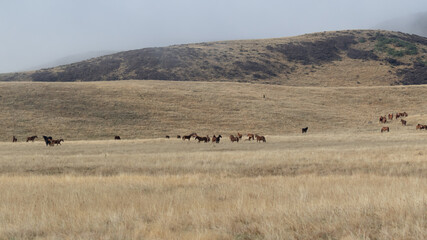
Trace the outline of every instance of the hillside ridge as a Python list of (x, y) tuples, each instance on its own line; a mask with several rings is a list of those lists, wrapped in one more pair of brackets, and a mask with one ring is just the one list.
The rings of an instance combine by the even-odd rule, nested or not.
[(121, 52), (67, 65), (30, 72), (0, 75), (0, 81), (31, 81), (54, 82), (97, 81), (128, 80), (132, 79), (145, 80), (208, 81), (241, 82), (275, 84), (293, 86), (373, 86), (427, 84), (427, 38), (403, 33), (377, 30), (349, 30), (341, 31), (314, 33), (293, 37), (253, 40), (239, 40), (177, 45), (166, 47), (146, 48)]

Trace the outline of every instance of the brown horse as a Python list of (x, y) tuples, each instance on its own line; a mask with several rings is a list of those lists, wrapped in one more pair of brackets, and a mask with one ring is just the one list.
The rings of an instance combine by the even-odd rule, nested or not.
[(388, 119), (391, 120), (393, 119), (393, 112), (392, 114), (388, 114)]
[(182, 140), (185, 140), (183, 141), (188, 140), (190, 141), (190, 140), (192, 136), (193, 135), (184, 135), (183, 137), (182, 135)]
[(234, 141), (239, 142), (239, 138), (232, 135), (229, 136), (229, 137), (231, 141), (232, 142), (236, 142)]
[(179, 135), (177, 135), (177, 139), (180, 139), (182, 137)]
[(386, 123), (387, 121), (386, 117), (384, 116), (380, 116), (379, 121), (382, 123)]
[(60, 140), (50, 140), (50, 141), (52, 144), (61, 145), (61, 141), (64, 142), (64, 140), (62, 139), (58, 139)]
[(249, 140), (255, 140), (255, 135), (253, 134), (247, 134), (248, 138), (247, 140), (251, 141)]
[(389, 132), (389, 127), (382, 127), (381, 129), (381, 133), (382, 132), (386, 131)]
[(407, 122), (406, 120), (401, 119), (401, 121), (402, 125), (406, 126)]
[(206, 143), (208, 142), (208, 137), (204, 137), (196, 136), (195, 139), (198, 140), (199, 143), (202, 141)]
[(257, 142), (262, 142), (260, 141), (266, 142), (266, 140), (264, 136), (255, 135), (255, 136), (257, 140)]
[(36, 136), (30, 136), (32, 137), (27, 137), (26, 143), (27, 142), (32, 141), (33, 142), (36, 140), (34, 139), (39, 137)]
[(120, 136), (115, 136), (114, 139), (117, 140), (121, 140)]
[(239, 133), (237, 133), (237, 137), (240, 139), (242, 139), (243, 135)]
[(169, 139), (171, 137), (168, 135), (166, 135), (166, 138)]
[(12, 141), (13, 142), (17, 142), (18, 141), (16, 137), (14, 135)]

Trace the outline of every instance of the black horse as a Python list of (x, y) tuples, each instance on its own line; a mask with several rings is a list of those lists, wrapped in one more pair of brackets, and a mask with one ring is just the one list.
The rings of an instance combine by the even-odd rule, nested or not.
[(307, 133), (308, 129), (308, 127), (304, 127), (306, 128), (302, 128), (302, 133)]
[(48, 136), (43, 136), (44, 140), (45, 140), (46, 146), (50, 145), (54, 145), (52, 143), (52, 137), (51, 136), (47, 137)]

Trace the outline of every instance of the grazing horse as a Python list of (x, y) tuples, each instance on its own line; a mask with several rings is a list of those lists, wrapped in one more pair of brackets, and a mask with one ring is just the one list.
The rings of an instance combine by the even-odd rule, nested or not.
[(381, 129), (381, 133), (382, 132), (386, 131), (389, 132), (389, 127), (382, 127)]
[(216, 138), (215, 136), (215, 134), (212, 138), (212, 142), (219, 143), (221, 138), (223, 137), (220, 135), (219, 134)]
[(120, 136), (115, 136), (114, 139), (117, 140), (121, 140)]
[(232, 135), (229, 136), (229, 137), (231, 141), (231, 142), (235, 142), (235, 141), (239, 142), (239, 138)]
[(54, 144), (61, 145), (61, 141), (64, 142), (64, 140), (62, 139), (58, 139), (60, 140), (51, 140), (51, 143)]
[(248, 138), (247, 140), (251, 141), (249, 140), (255, 140), (255, 135), (253, 134), (247, 134)]
[(420, 129), (421, 130), (422, 129), (426, 129), (427, 131), (427, 125), (417, 124), (416, 128), (417, 130)]
[(406, 120), (401, 119), (401, 121), (402, 125), (406, 126), (407, 122)]
[(34, 142), (35, 138), (39, 138), (36, 136), (30, 136), (32, 137), (27, 137), (26, 143), (27, 142), (31, 141)]
[(54, 146), (53, 142), (51, 141), (53, 140), (51, 136), (47, 137), (48, 136), (43, 136), (44, 140), (46, 144), (46, 146), (51, 145), (49, 146)]
[(302, 133), (304, 133), (302, 134), (307, 133), (308, 129), (308, 127), (304, 127), (306, 128), (302, 128)]
[(242, 139), (243, 135), (239, 133), (237, 133), (237, 137), (240, 139)]
[(13, 142), (17, 142), (17, 139), (14, 135), (12, 141)]
[(266, 142), (266, 140), (264, 136), (255, 135), (255, 136), (257, 140), (257, 142), (261, 142), (260, 141)]
[(190, 140), (192, 136), (193, 135), (184, 135), (183, 137), (182, 135), (182, 140), (185, 140), (183, 141), (188, 140), (190, 141)]
[(393, 119), (393, 112), (392, 114), (388, 114), (388, 119), (391, 120)]
[(196, 136), (195, 139), (198, 140), (199, 143), (202, 141), (206, 143), (208, 142), (208, 137), (204, 137)]

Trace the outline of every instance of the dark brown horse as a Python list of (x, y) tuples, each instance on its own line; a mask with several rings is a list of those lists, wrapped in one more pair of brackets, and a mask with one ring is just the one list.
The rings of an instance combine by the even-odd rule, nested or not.
[(255, 135), (255, 136), (257, 140), (257, 142), (262, 142), (260, 141), (266, 142), (266, 140), (264, 136)]
[(406, 120), (401, 119), (401, 121), (402, 125), (406, 126), (407, 122)]
[(51, 140), (51, 142), (52, 144), (61, 145), (61, 141), (64, 142), (64, 140), (62, 139), (58, 139), (60, 140)]
[(239, 142), (239, 138), (232, 135), (229, 136), (231, 142), (236, 142), (234, 141)]
[(12, 141), (13, 142), (17, 142), (17, 139), (14, 135)]
[(237, 133), (237, 137), (240, 139), (242, 139), (243, 135), (239, 133)]
[(121, 140), (120, 136), (115, 136), (114, 139), (117, 140)]
[(190, 140), (192, 136), (193, 135), (184, 135), (183, 137), (182, 135), (182, 140), (185, 140), (183, 141), (188, 140), (190, 141)]
[(208, 141), (208, 137), (204, 137), (196, 136), (195, 139), (198, 140), (199, 143), (203, 141), (203, 142), (207, 143)]
[(27, 137), (26, 143), (27, 142), (31, 141), (34, 142), (36, 138), (39, 138), (36, 136), (30, 136), (32, 137)]
[(386, 131), (389, 132), (389, 127), (382, 127), (381, 129), (381, 133), (382, 132)]

